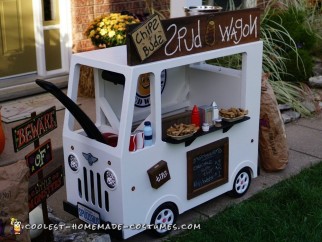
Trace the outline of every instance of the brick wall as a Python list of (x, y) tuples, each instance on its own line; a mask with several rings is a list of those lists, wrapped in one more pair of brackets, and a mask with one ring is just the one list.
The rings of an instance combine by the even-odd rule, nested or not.
[[(96, 17), (101, 15), (105, 13), (116, 12), (120, 12), (125, 10), (130, 12), (136, 14), (142, 15), (146, 10), (146, 4), (145, 0), (71, 0), (72, 14), (72, 30), (73, 48), (73, 52), (79, 52), (91, 50), (94, 48), (90, 40), (85, 38), (83, 34), (89, 23)], [(170, 0), (154, 0), (154, 8), (160, 10), (164, 10), (169, 9), (170, 4)]]

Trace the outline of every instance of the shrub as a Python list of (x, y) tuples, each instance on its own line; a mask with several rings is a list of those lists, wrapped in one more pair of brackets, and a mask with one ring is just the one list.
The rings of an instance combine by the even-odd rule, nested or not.
[[(281, 50), (280, 54), (285, 60), (285, 65), (286, 71), (280, 77), (285, 81), (307, 82), (312, 73), (313, 61), (311, 54), (316, 45), (317, 38), (316, 35), (308, 25), (306, 19), (309, 13), (303, 9), (299, 9), (293, 6), (291, 6), (285, 9), (272, 10), (268, 15), (269, 21), (266, 22), (276, 29), (280, 29), (282, 28), (286, 30), (291, 38), (287, 36), (282, 37), (283, 42), (280, 42), (280, 35), (278, 38), (275, 33), (272, 32), (273, 40), (279, 40), (279, 43), (274, 43), (281, 46)], [(296, 44), (297, 51), (296, 52), (288, 47), (292, 44), (292, 42)]]
[(282, 75), (282, 77), (284, 81), (298, 82), (307, 82), (308, 80), (312, 75), (313, 63), (313, 59), (311, 55), (308, 50), (303, 49), (299, 49), (297, 54), (301, 57), (301, 61), (299, 62), (297, 57), (295, 53), (293, 52), (289, 52), (287, 58), (285, 62), (286, 68), (288, 70), (288, 74)]

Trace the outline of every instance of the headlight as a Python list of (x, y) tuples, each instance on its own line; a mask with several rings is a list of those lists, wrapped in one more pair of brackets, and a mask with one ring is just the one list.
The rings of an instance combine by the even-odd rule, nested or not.
[(113, 171), (111, 170), (106, 170), (104, 174), (104, 179), (106, 184), (110, 189), (114, 190), (116, 187), (117, 183), (117, 179)]
[(70, 154), (68, 157), (68, 162), (70, 169), (74, 171), (74, 172), (78, 172), (79, 167), (79, 163), (77, 158), (74, 154)]

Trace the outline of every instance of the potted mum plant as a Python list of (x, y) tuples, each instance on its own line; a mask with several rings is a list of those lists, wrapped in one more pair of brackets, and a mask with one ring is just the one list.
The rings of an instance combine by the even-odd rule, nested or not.
[(138, 19), (128, 14), (116, 13), (109, 13), (111, 14), (106, 14), (98, 17), (93, 20), (87, 28), (84, 33), (86, 37), (90, 38), (93, 45), (99, 48), (105, 48), (122, 45), (126, 44), (126, 25), (138, 23), (140, 22)]

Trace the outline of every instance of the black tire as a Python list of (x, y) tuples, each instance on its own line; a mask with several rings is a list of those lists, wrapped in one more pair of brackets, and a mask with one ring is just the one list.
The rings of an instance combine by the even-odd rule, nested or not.
[(239, 171), (234, 180), (233, 187), (234, 188), (230, 191), (230, 195), (237, 198), (240, 197), (242, 197), (248, 190), (250, 186), (251, 182), (251, 175), (249, 169), (245, 168), (243, 168), (243, 169)]
[(152, 228), (151, 231), (154, 235), (158, 237), (162, 237), (170, 233), (176, 221), (178, 214), (178, 210), (176, 206), (172, 203), (168, 202), (170, 203), (165, 203), (159, 206), (155, 211), (152, 216), (151, 221)]

